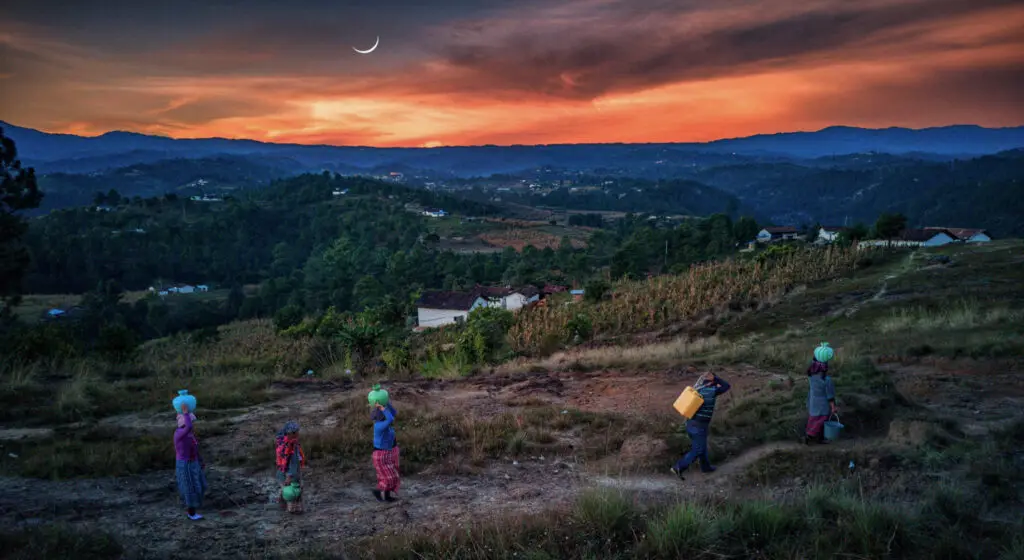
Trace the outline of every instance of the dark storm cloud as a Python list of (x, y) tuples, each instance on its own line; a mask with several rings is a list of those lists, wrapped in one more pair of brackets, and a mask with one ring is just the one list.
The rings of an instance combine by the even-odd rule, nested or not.
[(799, 117), (809, 119), (834, 120), (838, 117), (844, 122), (858, 122), (870, 126), (886, 127), (905, 123), (905, 119), (921, 114), (938, 115), (958, 115), (956, 124), (989, 123), (1024, 123), (1024, 71), (1024, 47), (1017, 63), (951, 68), (907, 79), (866, 82), (850, 88), (841, 96), (826, 96), (809, 105), (799, 108)]
[(737, 75), (781, 65), (797, 65), (837, 53), (854, 60), (860, 55), (879, 56), (886, 49), (897, 51), (928, 26), (940, 24), (971, 13), (1019, 4), (1010, 0), (923, 0), (893, 3), (819, 3), (820, 9), (768, 19), (718, 22), (718, 28), (676, 31), (687, 14), (677, 14), (681, 19), (665, 18), (660, 24), (645, 20), (643, 25), (633, 26), (628, 18), (613, 19), (604, 26), (552, 33), (523, 30), (511, 34), (499, 44), (454, 44), (443, 49), (444, 60), (457, 71), (457, 80), (447, 85), (456, 90), (476, 89), (530, 92), (566, 98), (590, 99), (613, 91), (629, 91), (684, 81)]
[[(1021, 89), (1024, 7), (1019, 0), (448, 0), (176, 0), (4, 0), (0, 12), (0, 119), (51, 130), (101, 132), (115, 128), (180, 135), (207, 135), (386, 145), (439, 141), (457, 143), (629, 140), (633, 141), (702, 139), (841, 124), (932, 125), (946, 122), (1021, 123)], [(355, 55), (350, 47), (368, 47), (378, 35), (382, 46), (370, 56)]]

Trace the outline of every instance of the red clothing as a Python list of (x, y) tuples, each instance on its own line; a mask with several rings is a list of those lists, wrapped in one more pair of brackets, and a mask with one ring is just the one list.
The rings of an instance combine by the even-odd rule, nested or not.
[(823, 415), (821, 416), (809, 416), (808, 419), (806, 429), (806, 434), (811, 437), (821, 437), (823, 434), (823, 427), (829, 416), (827, 415)]
[(378, 480), (378, 489), (382, 491), (396, 492), (399, 488), (400, 484), (400, 479), (398, 470), (399, 466), (399, 449), (397, 446), (387, 450), (375, 450), (372, 455), (373, 462), (376, 472)]

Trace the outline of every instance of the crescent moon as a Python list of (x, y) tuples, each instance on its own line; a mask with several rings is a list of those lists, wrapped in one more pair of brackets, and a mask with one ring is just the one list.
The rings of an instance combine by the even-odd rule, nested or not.
[(377, 36), (376, 40), (373, 46), (367, 50), (360, 50), (354, 47), (352, 47), (355, 52), (362, 54), (367, 54), (371, 53), (376, 49), (379, 44), (379, 36)]

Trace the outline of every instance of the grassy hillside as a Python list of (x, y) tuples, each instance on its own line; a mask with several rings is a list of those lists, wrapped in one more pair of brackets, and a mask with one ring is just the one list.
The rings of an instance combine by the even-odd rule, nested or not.
[[(166, 522), (176, 504), (166, 487), (169, 473), (168, 404), (176, 389), (186, 387), (199, 398), (200, 436), (212, 467), (207, 522), (208, 554), (221, 557), (281, 557), (454, 558), (656, 558), (703, 557), (1018, 558), (1022, 550), (1024, 430), (1019, 411), (1024, 402), (1020, 357), (1024, 352), (1023, 242), (1007, 241), (981, 246), (824, 256), (818, 252), (701, 266), (682, 276), (613, 285), (610, 299), (559, 306), (573, 311), (562, 325), (562, 311), (535, 310), (517, 316), (508, 335), (491, 338), (490, 324), (475, 320), (462, 329), (411, 336), (403, 360), (390, 348), (382, 370), (354, 370), (343, 339), (276, 330), (268, 321), (238, 322), (203, 337), (183, 335), (148, 342), (130, 357), (112, 362), (94, 358), (29, 363), (4, 357), (0, 390), (2, 468), (11, 475), (0, 504), (34, 512), (45, 529), (12, 527), (1, 537), (10, 550), (33, 557), (64, 546), (85, 558), (110, 556), (112, 550), (173, 556), (191, 545), (191, 526)], [(712, 426), (711, 453), (719, 472), (674, 479), (666, 469), (688, 443), (670, 401), (702, 371), (713, 371), (734, 385), (720, 400)], [(402, 502), (385, 508), (370, 501), (365, 390), (382, 379), (396, 401), (403, 476)], [(838, 350), (832, 364), (845, 431), (835, 445), (808, 448), (795, 444), (805, 413), (805, 370), (812, 348), (825, 339)], [(290, 522), (266, 502), (276, 492), (269, 478), (272, 434), (291, 417), (299, 419), (310, 464), (306, 518)], [(477, 333), (497, 350), (480, 365), (449, 370), (446, 382), (427, 378), (439, 361), (461, 359), (463, 333)], [(538, 329), (557, 334), (514, 360), (502, 352)], [(72, 513), (86, 506), (100, 515), (87, 527)], [(260, 527), (275, 527), (266, 539), (248, 538)]]

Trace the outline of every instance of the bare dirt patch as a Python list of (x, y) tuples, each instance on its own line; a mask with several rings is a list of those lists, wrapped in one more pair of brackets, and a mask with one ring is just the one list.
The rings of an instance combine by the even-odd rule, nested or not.
[(911, 363), (885, 363), (879, 367), (889, 373), (899, 393), (914, 403), (941, 417), (955, 420), (966, 433), (980, 435), (1004, 425), (1020, 417), (1021, 408), (1024, 404), (1024, 379), (1020, 365), (1011, 361), (981, 361), (969, 359), (927, 359)]
[[(363, 413), (345, 403), (364, 398), (365, 385), (314, 380), (273, 386), (277, 401), (260, 406), (221, 411), (196, 426), (210, 465), (206, 519), (194, 524), (183, 517), (175, 488), (171, 452), (172, 414), (128, 415), (104, 419), (102, 424), (129, 433), (167, 433), (169, 469), (135, 476), (58, 482), (10, 478), (0, 479), (0, 520), (10, 527), (29, 527), (64, 521), (82, 528), (109, 531), (125, 546), (128, 558), (175, 558), (201, 547), (211, 557), (247, 557), (298, 550), (312, 543), (324, 551), (338, 553), (350, 539), (414, 530), (437, 531), (468, 526), (483, 519), (534, 514), (568, 504), (586, 489), (597, 487), (625, 490), (644, 503), (702, 497), (785, 497), (805, 491), (816, 475), (843, 477), (850, 459), (880, 487), (899, 472), (885, 455), (870, 453), (881, 441), (844, 437), (836, 446), (806, 447), (788, 442), (772, 442), (750, 448), (720, 462), (718, 471), (707, 476), (694, 470), (681, 482), (667, 471), (669, 460), (681, 451), (685, 441), (663, 438), (683, 423), (670, 404), (683, 387), (694, 382), (699, 370), (684, 367), (639, 373), (624, 371), (517, 373), (498, 372), (456, 381), (419, 380), (386, 384), (400, 412), (398, 428), (401, 444), (403, 411), (419, 407), (483, 422), (507, 414), (520, 419), (538, 411), (567, 411), (536, 429), (549, 430), (550, 444), (497, 455), (480, 463), (455, 454), (403, 478), (398, 504), (377, 504), (369, 493), (375, 482), (369, 455), (370, 423)], [(971, 362), (884, 364), (903, 395), (916, 404), (959, 417), (998, 420), (1018, 416), (1024, 393), (1017, 370)], [(288, 418), (300, 420), (306, 440), (353, 422), (366, 431), (366, 463), (342, 466), (313, 461), (304, 477), (306, 514), (293, 517), (279, 510), (271, 444), (274, 434)], [(731, 409), (750, 399), (771, 398), (774, 391), (788, 390), (781, 375), (750, 366), (716, 371), (734, 386), (718, 403), (723, 427)], [(594, 461), (580, 450), (587, 446), (604, 445), (609, 453)], [(716, 447), (730, 435), (712, 434), (713, 461)], [(910, 436), (898, 443), (916, 443)]]

